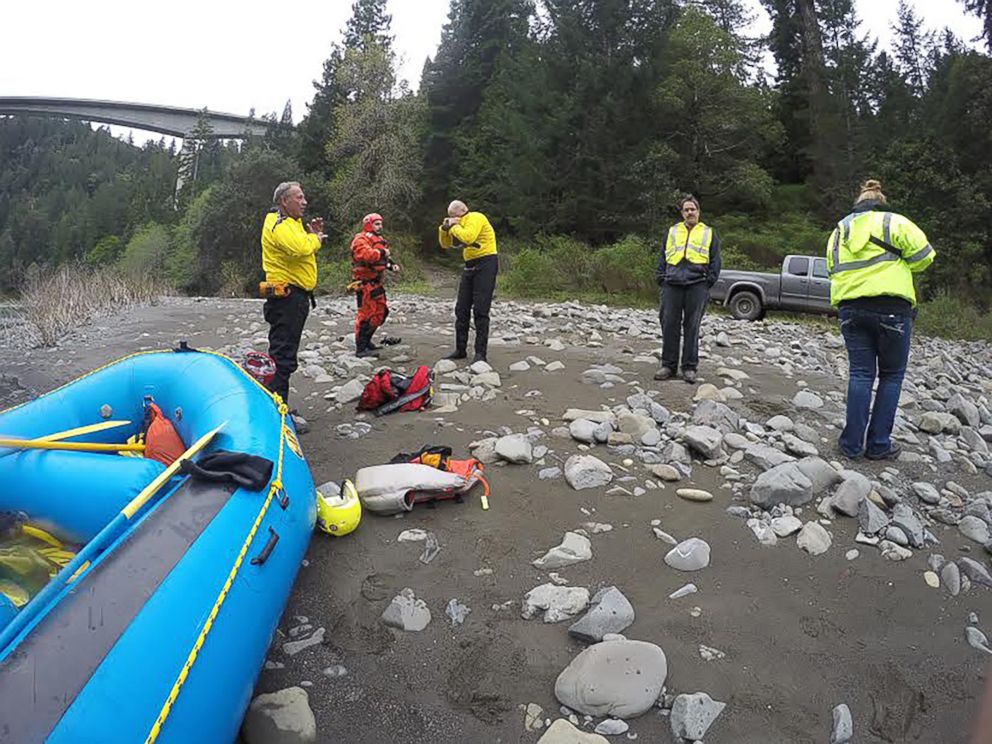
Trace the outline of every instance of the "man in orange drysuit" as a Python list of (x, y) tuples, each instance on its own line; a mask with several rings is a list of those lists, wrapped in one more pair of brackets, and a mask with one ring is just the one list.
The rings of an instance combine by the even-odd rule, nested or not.
[(401, 267), (392, 261), (387, 241), (382, 236), (383, 220), (380, 214), (372, 213), (363, 217), (362, 232), (356, 234), (351, 244), (352, 264), (352, 281), (356, 291), (357, 312), (355, 326), (356, 357), (374, 356), (378, 348), (372, 342), (372, 337), (376, 329), (382, 325), (388, 316), (388, 309), (382, 277), (386, 270), (397, 271)]

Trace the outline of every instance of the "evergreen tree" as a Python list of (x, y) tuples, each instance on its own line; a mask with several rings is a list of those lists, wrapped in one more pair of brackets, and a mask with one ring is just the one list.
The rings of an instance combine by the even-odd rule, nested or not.
[(924, 94), (929, 75), (935, 41), (933, 33), (926, 31), (922, 20), (916, 14), (912, 5), (906, 0), (900, 0), (898, 8), (895, 43), (895, 57), (911, 91), (919, 98)]
[(452, 0), (447, 22), (443, 28), (437, 53), (433, 61), (428, 59), (423, 69), (421, 91), (426, 100), (429, 129), (425, 160), (425, 180), (427, 185), (422, 210), (429, 220), (453, 197), (454, 182), (458, 180), (455, 156), (456, 140), (474, 137), (473, 132), (483, 99), (500, 63), (510, 65), (527, 43), (528, 27), (534, 11), (531, 0)]
[(386, 11), (387, 0), (357, 0), (352, 5), (352, 14), (346, 26), (344, 34), (344, 47), (352, 49), (363, 49), (369, 45), (377, 45), (387, 48), (391, 48), (394, 39), (389, 33), (392, 17)]
[(758, 87), (749, 86), (741, 73), (741, 53), (736, 50), (730, 33), (721, 29), (710, 17), (689, 8), (668, 35), (666, 49), (666, 75), (658, 89), (659, 113), (665, 135), (661, 160), (666, 160), (669, 172), (678, 176), (680, 188), (701, 196), (712, 209), (734, 205), (759, 206), (767, 204), (771, 197), (773, 179), (758, 163), (782, 135), (781, 127), (771, 116), (767, 98)]

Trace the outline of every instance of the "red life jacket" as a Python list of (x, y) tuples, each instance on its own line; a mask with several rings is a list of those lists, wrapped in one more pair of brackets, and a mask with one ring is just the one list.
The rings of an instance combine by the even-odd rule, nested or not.
[(381, 280), (382, 273), (388, 268), (385, 254), (388, 244), (384, 238), (372, 232), (365, 232), (355, 235), (351, 245), (352, 261), (352, 280), (363, 281)]
[(425, 365), (420, 365), (412, 376), (408, 377), (386, 369), (380, 370), (365, 387), (360, 398), (358, 406), (358, 410), (372, 410), (378, 416), (398, 411), (417, 411), (427, 407), (430, 403), (433, 396), (433, 372)]

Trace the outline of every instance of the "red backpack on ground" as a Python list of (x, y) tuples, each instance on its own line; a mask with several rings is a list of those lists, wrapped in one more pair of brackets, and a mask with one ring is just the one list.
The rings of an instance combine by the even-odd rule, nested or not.
[(417, 368), (412, 376), (406, 376), (387, 369), (380, 370), (364, 388), (358, 404), (358, 410), (371, 410), (378, 416), (398, 411), (416, 411), (421, 410), (429, 405), (433, 396), (433, 372), (424, 364)]

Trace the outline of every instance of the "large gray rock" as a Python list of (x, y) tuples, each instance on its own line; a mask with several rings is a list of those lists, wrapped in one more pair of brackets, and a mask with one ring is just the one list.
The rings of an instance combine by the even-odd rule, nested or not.
[(692, 414), (692, 423), (717, 429), (724, 434), (738, 430), (739, 416), (725, 404), (711, 400), (701, 400)]
[(498, 457), (508, 462), (516, 464), (528, 464), (533, 462), (533, 449), (530, 440), (523, 434), (513, 434), (501, 437), (495, 442), (495, 452)]
[(722, 434), (716, 429), (708, 426), (696, 425), (687, 428), (683, 434), (685, 440), (691, 449), (699, 453), (706, 459), (713, 459), (722, 454)]
[(624, 719), (636, 717), (649, 711), (658, 699), (667, 677), (667, 660), (662, 649), (655, 644), (628, 640), (612, 640), (595, 644), (582, 651), (559, 675), (555, 684), (555, 695), (562, 704), (578, 712), (596, 717), (609, 716)]
[(852, 517), (858, 516), (861, 503), (866, 500), (872, 488), (871, 483), (864, 475), (855, 471), (846, 470), (841, 474), (844, 478), (832, 497), (830, 504), (835, 510), (847, 516)]
[(822, 398), (808, 390), (802, 390), (794, 396), (792, 403), (797, 409), (817, 410), (824, 406), (824, 402)]
[(924, 544), (924, 528), (918, 517), (908, 505), (901, 503), (895, 505), (893, 509), (891, 523), (902, 530), (906, 535), (911, 545), (916, 548), (922, 548)]
[(859, 526), (862, 532), (867, 535), (874, 535), (882, 532), (889, 526), (889, 516), (873, 502), (869, 499), (865, 499), (860, 503), (858, 514)]
[(799, 468), (812, 483), (813, 495), (820, 495), (842, 481), (843, 477), (840, 473), (821, 457), (813, 457), (802, 458), (798, 464)]
[(695, 741), (703, 739), (711, 725), (725, 708), (726, 703), (715, 701), (705, 692), (697, 692), (692, 694), (681, 694), (676, 697), (671, 710), (670, 719), (671, 729), (677, 741), (681, 739)]
[(984, 565), (973, 559), (965, 557), (961, 557), (957, 561), (960, 571), (974, 584), (979, 584), (987, 588), (992, 588), (992, 576)]
[(335, 399), (340, 403), (348, 403), (360, 399), (365, 386), (359, 379), (352, 379), (340, 387), (334, 394)]
[(617, 416), (617, 427), (620, 432), (630, 435), (634, 441), (640, 441), (642, 436), (648, 432), (656, 429), (655, 421), (650, 417), (631, 412), (623, 411)]
[(797, 546), (814, 556), (821, 554), (827, 551), (831, 545), (832, 540), (824, 528), (817, 522), (807, 522), (800, 532), (797, 538)]
[(801, 470), (798, 463), (788, 462), (777, 466), (760, 474), (751, 488), (749, 498), (752, 503), (763, 508), (768, 508), (780, 503), (795, 506), (806, 504), (813, 499), (813, 483)]
[(960, 431), (961, 423), (957, 417), (949, 413), (930, 411), (922, 415), (917, 422), (918, 427), (923, 431), (930, 434), (948, 433), (952, 434), (956, 434)]
[(794, 462), (796, 458), (780, 450), (765, 444), (753, 444), (745, 450), (745, 458), (764, 470), (768, 470), (784, 463), (790, 462)]
[(696, 571), (708, 567), (710, 559), (710, 546), (700, 538), (694, 537), (683, 541), (670, 550), (665, 557), (666, 565), (681, 571)]
[(663, 449), (661, 453), (662, 459), (670, 463), (681, 463), (687, 465), (691, 465), (692, 461), (688, 451), (683, 445), (677, 442), (669, 442)]
[(941, 583), (948, 591), (953, 596), (957, 596), (961, 589), (961, 573), (957, 564), (952, 561), (948, 561), (940, 570), (940, 577)]
[(431, 613), (425, 602), (421, 599), (417, 599), (412, 589), (404, 588), (391, 602), (382, 613), (382, 620), (384, 624), (406, 631), (418, 632), (427, 627), (431, 620)]
[(981, 420), (979, 411), (976, 405), (959, 393), (955, 393), (947, 402), (946, 406), (948, 411), (958, 419), (961, 423), (971, 427), (977, 427), (981, 425)]
[(566, 532), (561, 544), (548, 550), (544, 556), (533, 561), (532, 565), (542, 570), (555, 569), (592, 559), (591, 543), (588, 538), (583, 535), (573, 532)]
[(668, 422), (671, 418), (671, 414), (667, 408), (653, 400), (646, 394), (641, 393), (627, 397), (627, 404), (633, 411), (639, 409), (646, 412), (656, 423), (662, 425)]
[(962, 518), (958, 525), (958, 529), (965, 537), (983, 545), (991, 540), (990, 532), (988, 524), (976, 516), (969, 515)]
[(294, 686), (272, 693), (258, 695), (251, 703), (242, 724), (242, 734), (247, 744), (309, 744), (316, 741), (316, 723), (314, 715), (309, 705), (307, 692), (302, 688)]
[(635, 618), (634, 608), (620, 590), (613, 586), (599, 590), (591, 600), (592, 607), (585, 616), (568, 628), (569, 634), (587, 643), (599, 643), (607, 633), (620, 633), (632, 624)]
[(815, 456), (819, 455), (817, 447), (809, 442), (790, 433), (784, 433), (783, 440), (787, 452), (800, 457)]
[(939, 491), (931, 484), (927, 482), (917, 482), (912, 484), (911, 488), (914, 494), (922, 501), (929, 504), (935, 504), (939, 503), (941, 497)]
[(568, 422), (580, 419), (584, 419), (598, 423), (612, 423), (616, 421), (616, 417), (612, 412), (603, 410), (596, 410), (574, 409), (566, 409), (563, 419)]
[(591, 455), (573, 455), (565, 462), (565, 477), (570, 486), (576, 490), (605, 487), (613, 480), (613, 472), (606, 463)]
[(589, 601), (589, 593), (587, 588), (579, 587), (559, 586), (551, 583), (547, 583), (530, 590), (524, 597), (521, 608), (521, 614), (524, 619), (531, 619), (544, 612), (543, 620), (547, 623), (556, 623), (574, 616), (585, 609)]
[(585, 419), (578, 419), (569, 423), (569, 431), (573, 439), (588, 444), (594, 443), (597, 439), (596, 434), (597, 428), (602, 425)]

